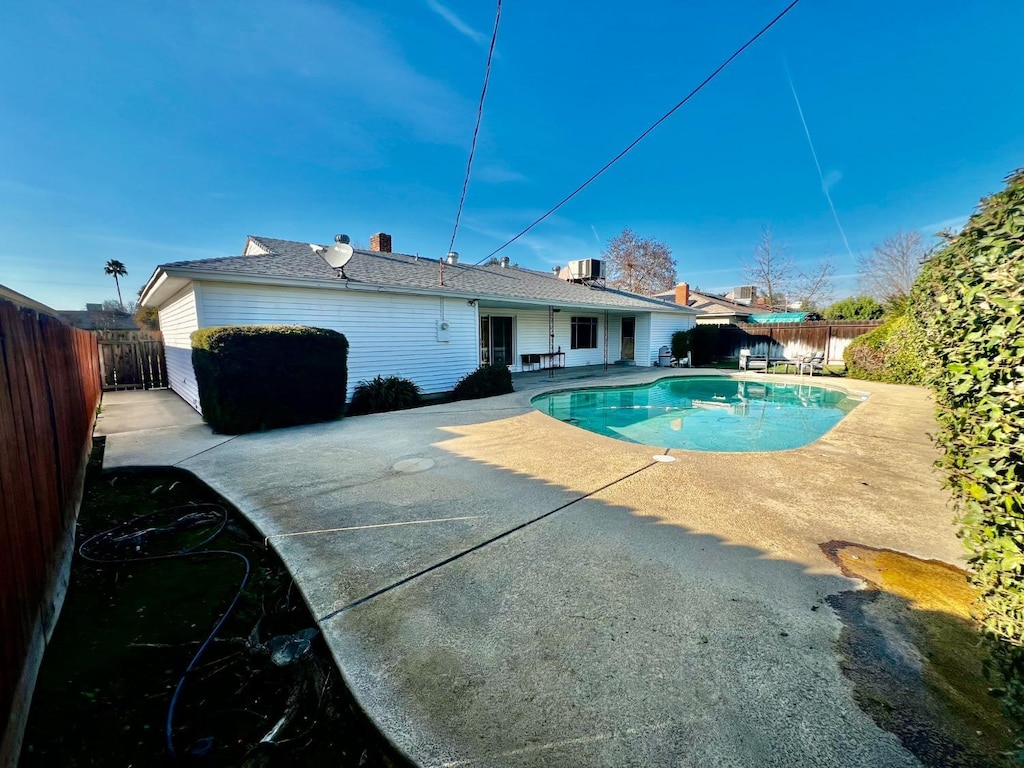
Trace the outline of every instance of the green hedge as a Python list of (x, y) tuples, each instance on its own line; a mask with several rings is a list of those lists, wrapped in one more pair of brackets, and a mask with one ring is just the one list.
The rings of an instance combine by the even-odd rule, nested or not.
[(510, 393), (513, 392), (511, 373), (506, 365), (482, 365), (476, 370), (466, 375), (457, 382), (451, 396), (456, 400), (475, 399)]
[(678, 360), (681, 360), (688, 357), (691, 351), (692, 339), (692, 329), (673, 332), (671, 339), (671, 349), (672, 357)]
[(843, 352), (848, 377), (893, 383), (912, 384), (925, 384), (926, 374), (924, 337), (917, 316), (919, 309), (910, 302), (904, 309), (870, 332), (853, 339)]
[(936, 439), (944, 454), (938, 465), (945, 470), (961, 524), (961, 534), (970, 552), (970, 574), (981, 595), (979, 618), (990, 635), (1016, 646), (1024, 645), (1024, 169), (1008, 176), (1006, 189), (985, 200), (960, 234), (954, 237), (926, 264), (915, 290), (914, 300), (931, 308), (925, 316), (924, 329), (935, 375), (934, 380), (940, 429)]
[(200, 402), (204, 418), (218, 433), (235, 434), (335, 419), (342, 415), (346, 395), (348, 342), (343, 335), (332, 330), (293, 326), (231, 326), (198, 330), (192, 334), (192, 358), (199, 389)]
[(358, 415), (385, 412), (415, 407), (421, 400), (420, 388), (413, 382), (407, 379), (395, 376), (382, 377), (378, 375), (372, 380), (359, 382), (355, 389), (348, 410), (349, 415)]
[(697, 325), (689, 330), (691, 348), (690, 352), (691, 364), (695, 367), (717, 362), (719, 342), (720, 325)]

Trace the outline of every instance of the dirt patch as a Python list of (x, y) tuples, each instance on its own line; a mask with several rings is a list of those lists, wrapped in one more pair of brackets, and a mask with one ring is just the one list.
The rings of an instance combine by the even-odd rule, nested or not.
[[(21, 757), (21, 766), (82, 766), (179, 765), (268, 767), (289, 765), (387, 767), (405, 765), (363, 717), (343, 684), (304, 601), (277, 557), (235, 509), (192, 476), (169, 468), (101, 473), (101, 439), (90, 466), (79, 523), (76, 549), (68, 595), (40, 671)], [(239, 602), (189, 674), (183, 675), (236, 595)], [(169, 729), (177, 759), (172, 761), (168, 747)], [(191, 557), (167, 557), (183, 550), (194, 552)], [(246, 567), (251, 575), (239, 594)], [(137, 555), (157, 558), (138, 562)], [(125, 562), (93, 563), (89, 559)]]
[(1013, 749), (1013, 730), (992, 694), (984, 669), (990, 649), (969, 618), (975, 596), (964, 571), (942, 562), (921, 560), (900, 552), (835, 541), (822, 544), (822, 550), (847, 576), (865, 581), (867, 587), (827, 598), (843, 623), (839, 644), (844, 674), (852, 681), (857, 702), (883, 729), (892, 733), (925, 765), (939, 767), (1007, 766), (1016, 764), (1009, 755)]

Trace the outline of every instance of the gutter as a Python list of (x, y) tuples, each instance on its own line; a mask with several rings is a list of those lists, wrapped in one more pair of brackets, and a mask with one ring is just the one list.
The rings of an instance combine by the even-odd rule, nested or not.
[(418, 288), (369, 283), (344, 279), (325, 280), (309, 278), (269, 277), (265, 276), (190, 269), (181, 270), (158, 267), (143, 293), (142, 300), (143, 304), (151, 288), (155, 289), (162, 281), (156, 276), (194, 280), (262, 285), (328, 289), (333, 290), (344, 289), (367, 293), (383, 293), (420, 296), (431, 296), (469, 300), (491, 300), (528, 306), (568, 308), (581, 307), (604, 310), (629, 311), (674, 311), (684, 314), (698, 315), (695, 310), (650, 300), (651, 307), (641, 306), (633, 307), (616, 305), (558, 301), (516, 297), (503, 294), (485, 294), (474, 292), (450, 291), (427, 288)]

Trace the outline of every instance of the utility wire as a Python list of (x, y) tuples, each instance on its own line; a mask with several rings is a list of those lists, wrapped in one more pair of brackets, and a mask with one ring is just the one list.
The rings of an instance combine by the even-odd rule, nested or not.
[(792, 0), (792, 2), (759, 31), (732, 54), (687, 95), (664, 114), (620, 152), (568, 195), (513, 237), (478, 261), (478, 265), (489, 259), (516, 241), (555, 212), (582, 191), (630, 151), (660, 125), (703, 89), (749, 47), (772, 28), (798, 4), (801, 0)]
[(469, 181), (480, 127), (482, 119), (484, 104), (490, 76), (491, 68), (501, 14), (501, 0), (497, 0), (496, 15), (490, 43), (481, 93), (478, 105), (477, 115), (463, 184), (451, 239), (448, 251), (453, 251), (456, 239)]

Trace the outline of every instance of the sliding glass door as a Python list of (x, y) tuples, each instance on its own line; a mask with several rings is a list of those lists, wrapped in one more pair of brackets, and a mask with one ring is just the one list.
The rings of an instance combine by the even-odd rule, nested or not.
[(480, 358), (482, 364), (490, 364), (512, 366), (514, 359), (514, 318), (509, 316), (481, 316), (480, 321)]

